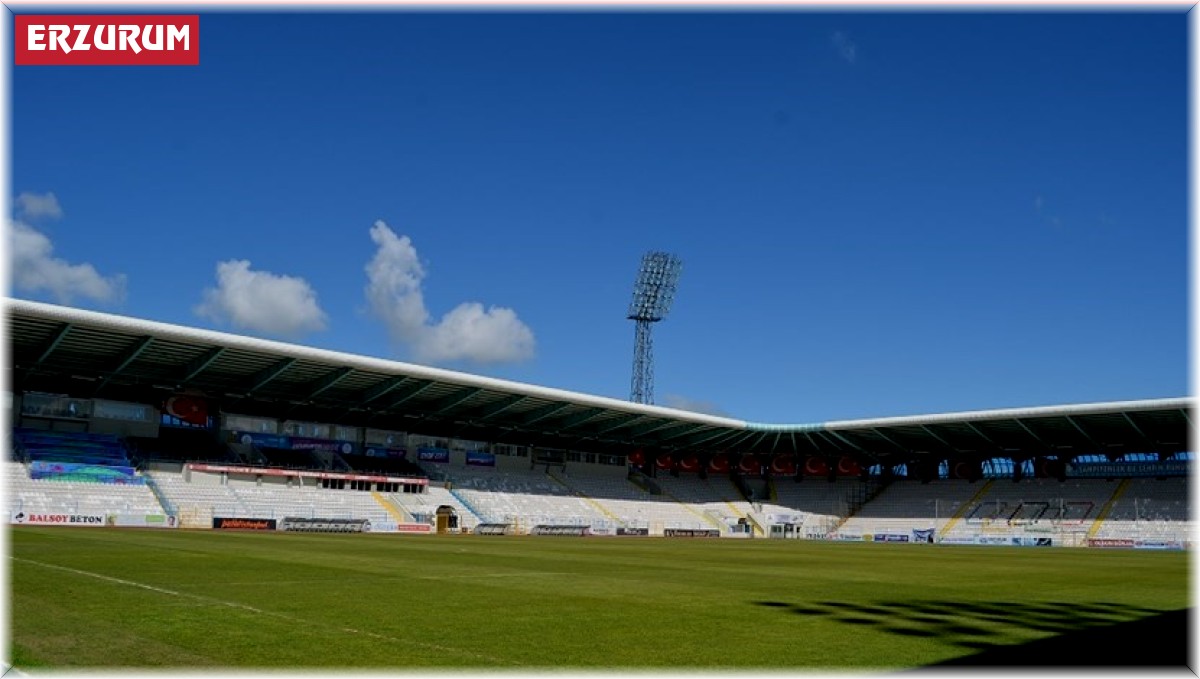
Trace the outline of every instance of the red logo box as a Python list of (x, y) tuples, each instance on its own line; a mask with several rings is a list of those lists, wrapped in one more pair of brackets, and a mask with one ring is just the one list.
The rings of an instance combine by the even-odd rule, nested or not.
[(18, 66), (29, 65), (133, 65), (182, 66), (199, 64), (199, 15), (21, 15), (14, 15), (14, 64)]

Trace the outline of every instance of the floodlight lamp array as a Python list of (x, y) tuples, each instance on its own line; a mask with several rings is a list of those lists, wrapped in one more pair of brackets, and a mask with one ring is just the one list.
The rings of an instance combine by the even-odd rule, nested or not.
[(674, 255), (663, 252), (649, 252), (644, 255), (634, 287), (632, 299), (627, 318), (634, 320), (656, 322), (665, 318), (672, 304), (681, 270), (681, 260)]

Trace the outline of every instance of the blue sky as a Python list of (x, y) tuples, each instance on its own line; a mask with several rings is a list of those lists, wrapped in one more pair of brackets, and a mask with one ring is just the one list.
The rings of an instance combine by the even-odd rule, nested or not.
[(416, 362), (620, 398), (629, 396), (633, 324), (624, 318), (639, 259), (646, 250), (668, 250), (684, 261), (672, 314), (655, 328), (657, 400), (758, 421), (797, 422), (1185, 395), (1188, 387), (1187, 22), (1185, 13), (1035, 13), (442, 13), (385, 13), (201, 14), (200, 67), (18, 67), (11, 74), (12, 296)]

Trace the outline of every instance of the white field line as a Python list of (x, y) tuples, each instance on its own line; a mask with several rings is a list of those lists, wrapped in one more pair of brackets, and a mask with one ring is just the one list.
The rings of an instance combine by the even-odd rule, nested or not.
[(12, 560), (76, 574), (119, 584), (143, 589), (170, 596), (188, 598), (209, 604), (220, 605), (273, 617), (304, 625), (314, 629), (323, 629), (363, 635), (371, 638), (425, 648), (432, 650), (472, 656), (488, 662), (497, 664), (520, 665), (521, 663), (506, 659), (494, 657), (465, 649), (393, 637), (369, 631), (348, 627), (339, 627), (315, 622), (287, 614), (269, 611), (237, 602), (227, 601), (206, 596), (173, 590), (97, 573), (13, 556), (9, 555)]
[(514, 573), (458, 574), (420, 576), (422, 575), (410, 576), (405, 576), (409, 579), (441, 580), (461, 578), (478, 579), (509, 577), (526, 577), (555, 576), (568, 576), (576, 574), (563, 572), (518, 572)]
[[(567, 576), (575, 574), (564, 572), (515, 572), (511, 573), (488, 573), (433, 575), (381, 575), (371, 578), (318, 578), (302, 580), (284, 581), (220, 581), (219, 586), (253, 586), (257, 587), (283, 585), (309, 585), (315, 583), (327, 583), (348, 584), (374, 582), (387, 579), (400, 580), (413, 580), (417, 579), (432, 580), (440, 580), (462, 578), (476, 578), (480, 579), (491, 578), (514, 577)], [(200, 583), (186, 583), (184, 587), (203, 587), (208, 585)]]

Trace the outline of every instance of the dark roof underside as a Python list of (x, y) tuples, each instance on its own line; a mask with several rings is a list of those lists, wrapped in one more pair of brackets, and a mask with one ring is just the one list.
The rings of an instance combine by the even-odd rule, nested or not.
[(596, 405), (596, 397), (559, 391), (551, 397), (529, 386), (492, 380), (487, 387), (431, 376), (408, 364), (376, 361), (380, 369), (368, 369), (331, 358), (339, 355), (257, 347), (239, 336), (207, 332), (161, 333), (155, 324), (87, 312), (83, 321), (45, 312), (42, 305), (12, 303), (8, 311), (9, 383), (14, 393), (36, 391), (159, 404), (175, 393), (202, 394), (224, 412), (394, 430), (420, 434), (623, 455), (639, 447), (649, 451), (752, 452), (759, 454), (850, 455), (864, 463), (898, 463), (924, 458), (979, 458), (1147, 452), (1165, 456), (1189, 450), (1190, 400), (1183, 399), (1095, 405), (1064, 413), (1055, 408), (1000, 411), (920, 418), (898, 418), (873, 425), (868, 421), (807, 425), (754, 425), (727, 419), (724, 424), (698, 422), (692, 414), (662, 408), (651, 414), (618, 404)]

